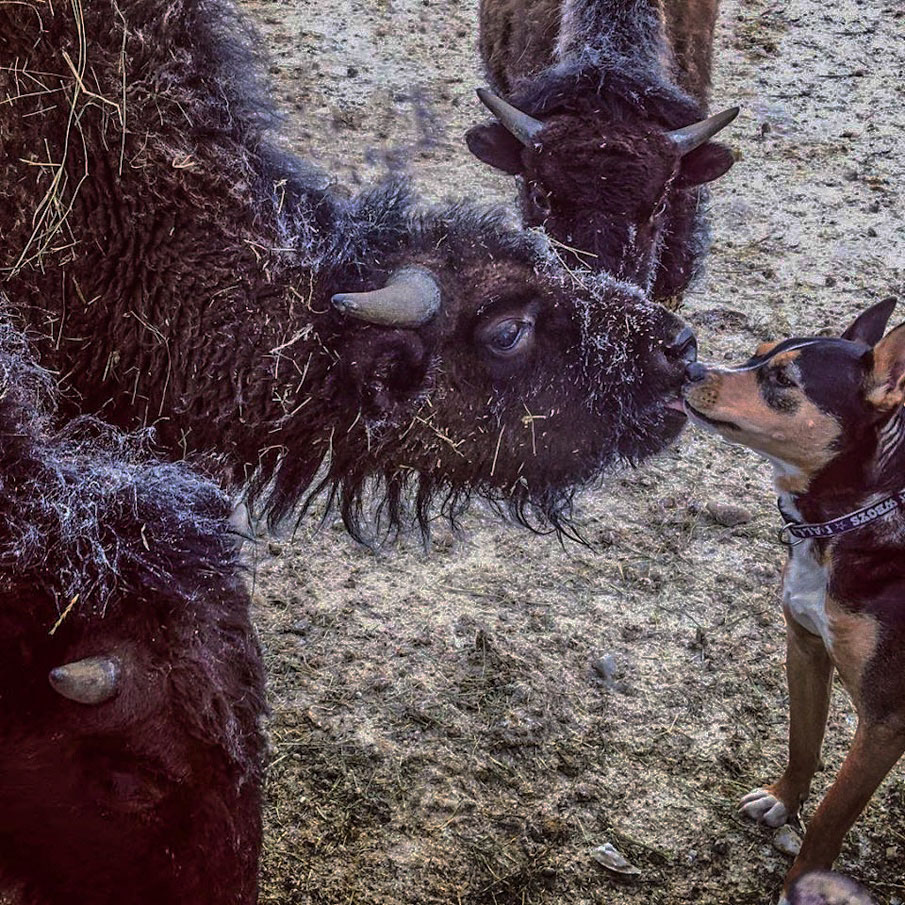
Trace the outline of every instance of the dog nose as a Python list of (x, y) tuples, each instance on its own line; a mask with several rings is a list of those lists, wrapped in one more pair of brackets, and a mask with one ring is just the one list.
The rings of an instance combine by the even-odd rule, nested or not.
[(686, 363), (690, 366), (697, 358), (697, 343), (696, 338), (691, 328), (685, 325), (667, 346), (665, 350), (668, 357), (675, 361), (682, 361)]
[(687, 364), (685, 372), (687, 381), (691, 383), (701, 382), (706, 377), (707, 371), (706, 366), (696, 361), (692, 361)]

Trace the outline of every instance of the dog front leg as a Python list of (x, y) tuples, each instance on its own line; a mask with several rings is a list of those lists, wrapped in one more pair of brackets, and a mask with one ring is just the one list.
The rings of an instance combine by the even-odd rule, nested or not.
[(797, 814), (809, 791), (812, 778), (818, 766), (829, 706), (833, 666), (821, 638), (807, 631), (796, 622), (789, 611), (785, 610), (787, 630), (787, 647), (786, 668), (790, 702), (789, 753), (788, 765), (781, 778), (770, 786), (753, 790), (741, 800), (741, 812), (750, 818), (774, 827), (780, 826)]
[(905, 751), (905, 729), (900, 722), (895, 725), (861, 721), (858, 726), (852, 746), (835, 781), (810, 822), (801, 849), (786, 878), (785, 890), (802, 874), (817, 869), (829, 869), (838, 855), (845, 835), (868, 803), (879, 785)]

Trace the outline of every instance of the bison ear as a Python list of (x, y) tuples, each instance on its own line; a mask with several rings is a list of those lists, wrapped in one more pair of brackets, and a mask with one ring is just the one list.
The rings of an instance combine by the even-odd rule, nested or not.
[(852, 324), (846, 329), (841, 338), (853, 342), (860, 342), (870, 346), (875, 346), (881, 341), (888, 322), (896, 305), (896, 299), (891, 297), (873, 305), (860, 314)]
[(880, 410), (889, 411), (905, 404), (905, 324), (901, 324), (880, 340), (873, 348), (872, 388), (868, 395), (868, 400)]
[(423, 390), (427, 369), (428, 354), (424, 341), (412, 330), (370, 328), (359, 332), (353, 341), (343, 352), (362, 410), (371, 416), (390, 416)]
[(716, 142), (709, 142), (686, 154), (682, 159), (679, 175), (680, 185), (684, 187), (692, 187), (713, 181), (724, 175), (733, 166), (735, 159), (731, 150), (724, 145)]
[(491, 166), (513, 175), (517, 175), (524, 171), (522, 159), (523, 144), (497, 121), (472, 127), (466, 134), (465, 139), (469, 149), (476, 157)]

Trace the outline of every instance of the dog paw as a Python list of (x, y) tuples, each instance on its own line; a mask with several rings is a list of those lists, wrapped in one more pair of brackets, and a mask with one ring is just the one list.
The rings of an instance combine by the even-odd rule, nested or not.
[(790, 811), (786, 804), (767, 789), (760, 788), (748, 793), (740, 802), (740, 812), (749, 818), (758, 822), (774, 828), (779, 827), (786, 823), (791, 815)]
[(788, 899), (785, 895), (782, 895), (777, 904), (778, 905), (790, 905), (790, 903)]

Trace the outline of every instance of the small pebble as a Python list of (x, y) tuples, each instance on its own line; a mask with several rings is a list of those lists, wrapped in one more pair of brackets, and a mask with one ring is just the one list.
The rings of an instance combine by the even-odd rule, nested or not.
[(711, 501), (707, 503), (705, 508), (714, 521), (723, 526), (728, 527), (733, 527), (751, 522), (752, 516), (750, 511), (744, 507), (737, 505), (715, 501)]
[(279, 556), (283, 553), (283, 548), (281, 544), (274, 542), (268, 542), (268, 551), (271, 555), (275, 556)]
[(776, 850), (784, 854), (792, 857), (796, 857), (800, 850), (802, 844), (802, 840), (795, 830), (790, 825), (784, 825), (777, 830), (773, 837), (773, 845)]
[(638, 876), (642, 872), (637, 868), (628, 862), (616, 848), (611, 843), (606, 843), (591, 850), (591, 857), (599, 864), (611, 872), (624, 876)]
[(612, 682), (618, 673), (618, 665), (613, 654), (607, 654), (592, 661), (591, 665), (594, 671), (606, 682)]
[(866, 232), (867, 232), (867, 236), (870, 237), (874, 238), (878, 236), (878, 234), (875, 228), (871, 227), (869, 227)]

